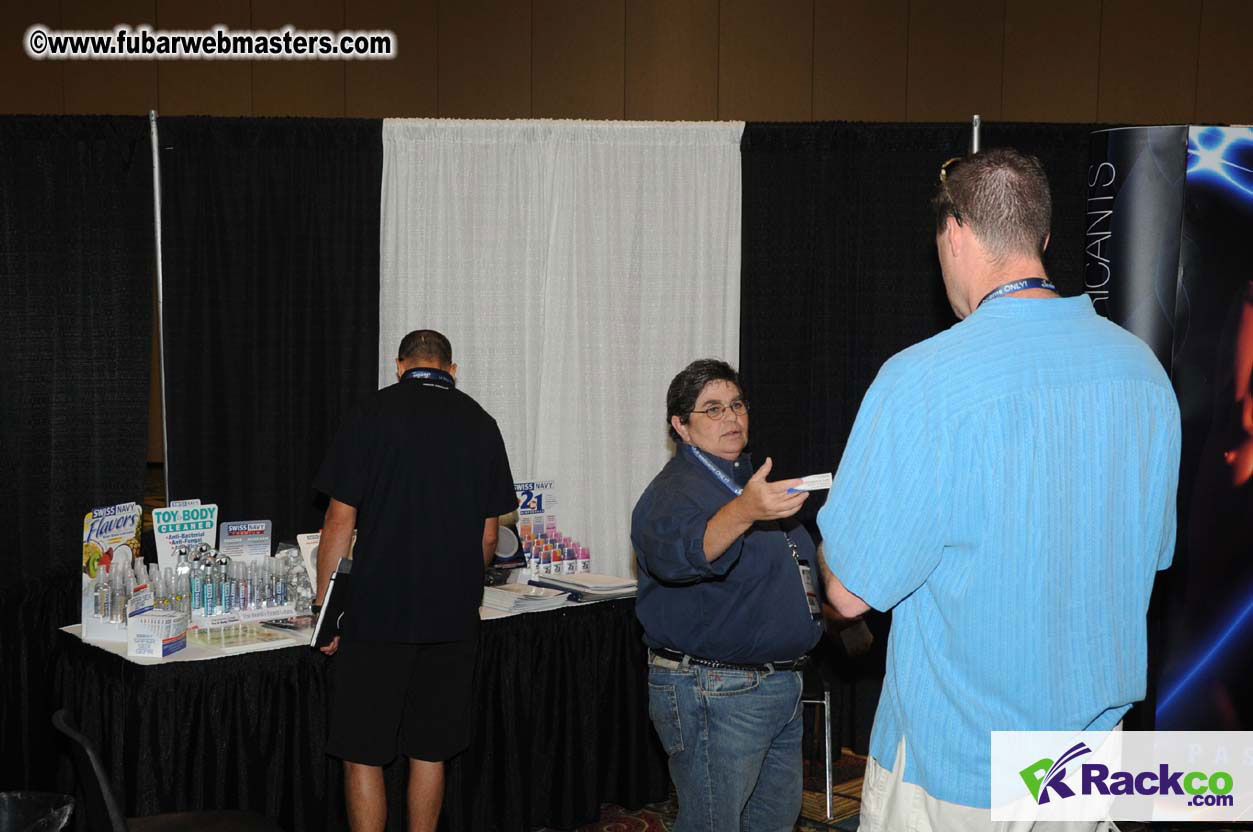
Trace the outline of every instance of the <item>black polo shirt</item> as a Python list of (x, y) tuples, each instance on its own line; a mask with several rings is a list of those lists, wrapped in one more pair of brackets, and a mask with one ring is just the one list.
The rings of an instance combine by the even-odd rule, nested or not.
[(358, 405), (341, 427), (313, 484), (317, 490), (356, 508), (358, 537), (353, 556), (353, 604), (343, 626), (345, 637), (370, 641), (432, 642), (460, 640), (476, 636), (483, 575), (482, 536), (485, 518), (510, 513), (517, 505), (510, 468), (500, 431), (494, 419), (472, 398), (454, 388), (446, 374), (432, 373), (430, 378), (407, 378), (374, 394)]

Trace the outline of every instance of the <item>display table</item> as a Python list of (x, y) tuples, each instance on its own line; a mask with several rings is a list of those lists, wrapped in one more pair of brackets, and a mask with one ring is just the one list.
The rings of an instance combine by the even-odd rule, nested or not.
[[(304, 631), (303, 637), (295, 632), (283, 632), (261, 628), (261, 632), (268, 641), (237, 648), (224, 649), (211, 641), (207, 643), (199, 639), (195, 631), (189, 630), (187, 634), (187, 647), (162, 658), (128, 656), (126, 641), (91, 641), (92, 645), (136, 664), (147, 666), (185, 662), (209, 661), (234, 655), (283, 649), (300, 644), (307, 645), (309, 641), (308, 631)], [(60, 628), (63, 633), (82, 639), (82, 624), (75, 624)], [(229, 635), (230, 628), (226, 627), (221, 635)], [(249, 624), (248, 628), (260, 628), (259, 624)]]
[[(97, 746), (127, 815), (196, 809), (237, 808), (267, 813), (291, 830), (345, 829), (341, 764), (323, 753), (333, 694), (328, 666), (334, 659), (300, 646), (210, 660), (143, 667), (61, 632), (54, 679), (55, 698)], [(474, 687), (475, 731), (470, 749), (448, 764), (443, 827), (452, 830), (524, 830), (539, 826), (569, 828), (596, 820), (601, 802), (634, 807), (666, 797), (669, 783), (665, 758), (648, 719), (645, 652), (632, 598), (484, 621)], [(389, 828), (402, 829), (406, 764), (403, 757), (386, 770), (389, 798)]]

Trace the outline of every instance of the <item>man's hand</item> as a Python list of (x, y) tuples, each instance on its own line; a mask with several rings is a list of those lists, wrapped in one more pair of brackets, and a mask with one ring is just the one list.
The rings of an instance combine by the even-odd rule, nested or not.
[[(356, 508), (332, 498), (326, 513), (317, 552), (317, 583), (314, 604), (319, 605), (323, 604), (331, 576), (338, 564), (340, 558), (348, 556), (357, 514)], [(338, 635), (332, 642), (320, 649), (325, 655), (333, 655), (338, 648), (339, 640)]]
[(788, 490), (802, 484), (802, 479), (792, 479), (773, 482), (767, 482), (766, 477), (772, 469), (772, 459), (768, 457), (744, 487), (742, 493), (738, 498), (744, 518), (752, 522), (782, 519), (794, 515), (801, 507), (810, 494), (806, 491), (788, 494)]

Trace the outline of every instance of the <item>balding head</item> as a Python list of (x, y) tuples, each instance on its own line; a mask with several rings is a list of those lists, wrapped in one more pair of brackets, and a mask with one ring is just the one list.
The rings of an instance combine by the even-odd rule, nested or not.
[(444, 335), (434, 330), (417, 330), (407, 334), (402, 340), (398, 349), (397, 362), (409, 366), (425, 366), (445, 369), (452, 364), (452, 351), (450, 342)]

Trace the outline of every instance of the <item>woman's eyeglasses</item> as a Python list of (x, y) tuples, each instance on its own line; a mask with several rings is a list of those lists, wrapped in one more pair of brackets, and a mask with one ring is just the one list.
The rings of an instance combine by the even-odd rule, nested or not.
[(690, 413), (702, 413), (712, 420), (717, 421), (725, 418), (728, 411), (732, 412), (739, 417), (748, 411), (748, 402), (744, 400), (735, 400), (730, 403), (730, 405), (712, 404), (702, 410), (698, 410), (690, 411)]

